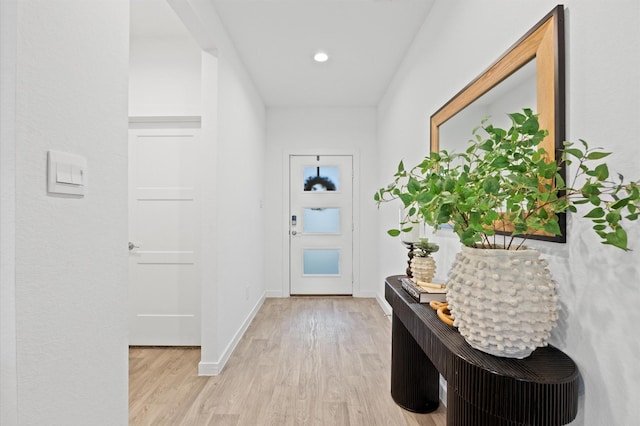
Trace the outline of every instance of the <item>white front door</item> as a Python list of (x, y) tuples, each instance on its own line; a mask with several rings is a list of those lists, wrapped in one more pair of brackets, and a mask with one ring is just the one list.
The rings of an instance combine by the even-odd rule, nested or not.
[(130, 345), (189, 346), (200, 346), (200, 282), (198, 251), (199, 243), (199, 226), (196, 164), (199, 150), (199, 129), (166, 129), (131, 129), (129, 135), (129, 253)]
[(352, 262), (353, 222), (352, 211), (353, 171), (352, 156), (324, 156), (290, 156), (290, 209), (289, 213), (290, 263), (290, 294), (295, 295), (349, 295), (353, 293)]

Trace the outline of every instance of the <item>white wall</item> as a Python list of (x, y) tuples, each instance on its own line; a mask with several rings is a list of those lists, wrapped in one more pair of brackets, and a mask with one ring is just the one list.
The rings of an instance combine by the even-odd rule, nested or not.
[(0, 424), (17, 425), (17, 380), (15, 272), (15, 149), (15, 111), (17, 35), (16, 27), (17, 15), (17, 0), (0, 1)]
[[(123, 0), (90, 3), (80, 0), (60, 2), (26, 0), (17, 2), (16, 27), (17, 37), (2, 38), (3, 49), (13, 42), (15, 51), (15, 82), (10, 89), (15, 98), (15, 140), (2, 138), (4, 175), (6, 147), (15, 149), (15, 223), (8, 226), (15, 232), (15, 301), (15, 340), (7, 342), (15, 351), (15, 369), (9, 383), (5, 382), (3, 356), (2, 405), (2, 423), (27, 425), (54, 424), (78, 425), (89, 424), (127, 424), (127, 281), (126, 270), (127, 252), (126, 191), (127, 88), (129, 4)], [(87, 157), (89, 185), (85, 198), (71, 198), (48, 195), (46, 191), (46, 156), (49, 149), (72, 152)], [(3, 320), (5, 312), (5, 271), (12, 266), (3, 263)], [(2, 177), (3, 196), (10, 181)], [(6, 235), (3, 221), (3, 262)], [(7, 344), (3, 322), (2, 346)], [(15, 407), (4, 406), (12, 399)], [(7, 117), (3, 115), (3, 131)]]
[(219, 128), (217, 188), (217, 205), (218, 225), (217, 229), (218, 297), (218, 333), (219, 339), (218, 354), (220, 358), (228, 357), (231, 346), (236, 344), (241, 332), (245, 328), (264, 298), (264, 281), (263, 258), (260, 252), (263, 239), (263, 218), (262, 203), (264, 195), (265, 112), (264, 105), (238, 63), (229, 60), (222, 50), (219, 59), (219, 109), (218, 118)]
[(199, 116), (201, 112), (201, 49), (191, 37), (182, 37), (176, 36), (171, 38), (161, 37), (147, 37), (133, 38), (130, 45), (129, 104), (129, 116)]
[(201, 127), (202, 153), (198, 165), (201, 182), (201, 186), (206, 189), (200, 193), (201, 203), (201, 251), (200, 255), (201, 299), (201, 359), (217, 361), (218, 357), (217, 308), (218, 301), (217, 276), (217, 223), (218, 213), (217, 209), (218, 201), (217, 191), (218, 135), (218, 59), (204, 50), (201, 54), (202, 74), (202, 106)]
[[(206, 197), (203, 213), (203, 230), (207, 235), (203, 245), (203, 301), (202, 348), (199, 372), (203, 375), (214, 375), (220, 372), (240, 338), (264, 300), (263, 256), (253, 256), (256, 247), (263, 248), (263, 220), (262, 201), (264, 197), (264, 169), (266, 114), (264, 103), (237, 54), (212, 4), (205, 0), (167, 0), (202, 50), (203, 141), (209, 145), (208, 155), (213, 159), (209, 165), (211, 173), (207, 176), (209, 192)], [(217, 101), (211, 98), (210, 90), (217, 90)]]
[(285, 172), (288, 168), (287, 155), (292, 154), (354, 154), (357, 186), (353, 187), (356, 200), (354, 221), (356, 229), (354, 244), (358, 256), (354, 260), (355, 274), (354, 296), (375, 297), (377, 287), (375, 271), (371, 261), (376, 255), (377, 235), (372, 230), (377, 228), (375, 212), (376, 208), (372, 201), (377, 173), (376, 146), (377, 133), (375, 108), (269, 108), (267, 115), (267, 142), (265, 183), (266, 187), (265, 212), (266, 233), (264, 249), (267, 294), (274, 296), (289, 296), (287, 243), (288, 239), (287, 204), (288, 185)]
[[(639, 321), (640, 225), (633, 224), (628, 240), (635, 251), (625, 252), (600, 244), (587, 223), (574, 215), (569, 220), (567, 244), (530, 242), (550, 260), (550, 267), (559, 287), (561, 319), (552, 336), (552, 343), (569, 354), (579, 366), (583, 383), (578, 416), (573, 425), (633, 425), (640, 416), (640, 367), (637, 362), (640, 345), (635, 328)], [(495, 60), (530, 28), (556, 5), (550, 1), (531, 2), (522, 0), (472, 2), (439, 0), (432, 10), (379, 108), (379, 142), (380, 174), (377, 182), (380, 187), (389, 181), (399, 159), (403, 158), (412, 164), (417, 163), (428, 151), (430, 115)], [(640, 154), (634, 127), (640, 107), (640, 57), (638, 53), (640, 5), (637, 1), (601, 1), (567, 0), (566, 7), (567, 87), (568, 140), (586, 139), (592, 144), (615, 152), (609, 162), (611, 170), (637, 180)], [(378, 282), (388, 275), (400, 273), (405, 254), (394, 239), (382, 237), (378, 257), (379, 261)], [(455, 237), (439, 232), (435, 238), (442, 248), (436, 255), (440, 274), (446, 274), (459, 245)], [(388, 205), (381, 208), (379, 236), (395, 225), (398, 207)]]

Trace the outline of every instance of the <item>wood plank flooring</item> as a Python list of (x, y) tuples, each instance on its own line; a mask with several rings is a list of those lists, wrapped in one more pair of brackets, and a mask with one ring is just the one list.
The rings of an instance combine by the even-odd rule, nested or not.
[(356, 299), (348, 297), (294, 297), (279, 299), (267, 299), (219, 376), (198, 378), (197, 368), (201, 353), (198, 348), (130, 348), (129, 425), (214, 425), (218, 426), (291, 425), (378, 425), (383, 426), (408, 425), (445, 426), (445, 409), (442, 405), (435, 413), (420, 415), (401, 410), (390, 397), (390, 343), (391, 323), (374, 299)]

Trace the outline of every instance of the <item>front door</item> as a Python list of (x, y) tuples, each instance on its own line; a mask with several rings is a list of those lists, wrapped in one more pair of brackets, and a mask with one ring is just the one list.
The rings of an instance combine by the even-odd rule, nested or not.
[(352, 262), (353, 222), (352, 213), (353, 169), (352, 156), (317, 156), (290, 156), (290, 209), (289, 213), (290, 265), (290, 294), (295, 295), (349, 295), (353, 293)]
[(171, 129), (131, 129), (129, 136), (129, 230), (130, 236), (129, 251), (130, 345), (187, 346), (200, 346), (200, 281), (198, 255), (199, 240), (199, 228), (196, 163), (199, 149), (199, 129)]

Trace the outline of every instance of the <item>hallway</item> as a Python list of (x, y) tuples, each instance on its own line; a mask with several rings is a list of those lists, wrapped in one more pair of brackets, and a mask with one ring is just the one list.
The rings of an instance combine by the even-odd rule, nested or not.
[(444, 426), (446, 409), (442, 405), (435, 414), (419, 415), (401, 410), (390, 397), (390, 322), (374, 299), (293, 297), (266, 300), (221, 374), (214, 377), (197, 377), (197, 364), (200, 358), (200, 349), (184, 348), (130, 348), (129, 424), (134, 425), (235, 425), (242, 426), (265, 425), (411, 425)]

